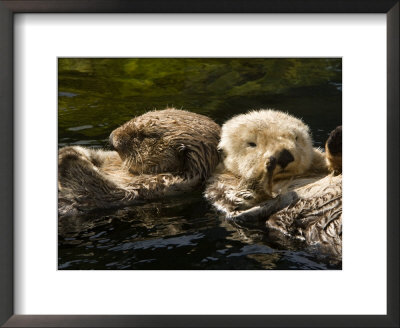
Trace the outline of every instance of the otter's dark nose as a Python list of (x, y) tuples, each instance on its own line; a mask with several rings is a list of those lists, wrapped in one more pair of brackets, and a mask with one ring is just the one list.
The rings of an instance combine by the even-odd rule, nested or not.
[(277, 161), (277, 164), (281, 166), (283, 170), (289, 163), (290, 163), (294, 161), (294, 157), (286, 148), (279, 153)]
[(271, 172), (275, 169), (277, 162), (276, 158), (274, 156), (270, 156), (266, 164), (267, 172)]

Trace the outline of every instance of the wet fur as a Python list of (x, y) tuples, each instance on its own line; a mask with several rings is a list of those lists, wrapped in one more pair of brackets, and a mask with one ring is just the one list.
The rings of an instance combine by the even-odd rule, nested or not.
[(110, 136), (110, 141), (116, 151), (96, 150), (77, 146), (65, 147), (59, 150), (58, 176), (59, 180), (59, 215), (66, 215), (76, 214), (102, 208), (122, 206), (132, 204), (146, 200), (179, 194), (194, 189), (206, 180), (219, 162), (219, 156), (217, 148), (220, 132), (220, 127), (210, 119), (201, 115), (185, 111), (173, 109), (168, 109), (161, 111), (154, 111), (135, 118), (113, 131)]
[[(326, 153), (312, 147), (312, 143), (309, 129), (302, 121), (287, 114), (273, 110), (260, 110), (236, 116), (223, 125), (221, 139), (219, 145), (223, 158), (214, 175), (210, 178), (204, 195), (217, 209), (225, 214), (227, 218), (243, 226), (264, 225), (269, 233), (302, 240), (309, 245), (322, 245), (333, 253), (341, 254), (341, 216), (342, 212), (341, 201), (342, 190), (341, 159), (341, 128), (333, 131), (326, 145)], [(293, 155), (293, 159), (283, 171), (278, 164), (272, 175), (267, 170), (269, 157), (281, 153), (282, 149), (288, 149)], [(332, 145), (338, 146), (333, 152)], [(272, 192), (269, 191), (268, 185), (272, 186)]]

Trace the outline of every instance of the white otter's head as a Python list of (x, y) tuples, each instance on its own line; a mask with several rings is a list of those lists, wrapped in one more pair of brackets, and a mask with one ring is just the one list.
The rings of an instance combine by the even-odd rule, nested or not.
[(312, 142), (308, 126), (298, 119), (288, 114), (274, 110), (259, 110), (236, 116), (226, 122), (223, 126), (219, 148), (223, 153), (224, 166), (231, 172), (251, 184), (256, 184), (268, 194), (272, 195), (272, 185), (274, 181), (285, 179), (301, 174), (308, 170), (312, 162), (313, 152)]

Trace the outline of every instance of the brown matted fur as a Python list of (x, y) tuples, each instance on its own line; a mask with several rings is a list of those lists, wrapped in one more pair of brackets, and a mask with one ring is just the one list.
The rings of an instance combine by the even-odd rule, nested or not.
[(66, 215), (89, 211), (95, 209), (127, 205), (146, 200), (177, 194), (194, 189), (207, 179), (219, 162), (219, 156), (217, 148), (220, 134), (220, 126), (205, 116), (186, 111), (170, 108), (159, 111), (153, 111), (134, 118), (112, 132), (110, 136), (110, 142), (116, 151), (98, 150), (76, 146), (65, 147), (59, 150), (58, 174), (59, 214)]

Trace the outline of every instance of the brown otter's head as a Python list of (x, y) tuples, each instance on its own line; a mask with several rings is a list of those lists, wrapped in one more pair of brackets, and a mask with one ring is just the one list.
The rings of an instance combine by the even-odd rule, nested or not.
[(311, 164), (313, 151), (312, 142), (308, 126), (304, 124), (301, 120), (282, 112), (273, 110), (259, 110), (236, 116), (223, 125), (219, 147), (223, 152), (224, 167), (250, 184), (255, 184), (265, 192), (272, 197), (272, 185), (274, 180), (284, 179), (301, 174), (308, 170)]
[(342, 126), (338, 126), (331, 132), (327, 140), (325, 145), (326, 159), (327, 164), (329, 169), (336, 174), (342, 173)]
[(181, 110), (171, 109), (148, 112), (129, 121), (113, 131), (110, 136), (110, 142), (122, 159), (129, 170), (135, 174), (173, 173), (191, 175), (199, 175), (204, 178), (208, 177), (219, 161), (219, 157), (217, 148), (220, 132), (220, 126), (205, 116)]

